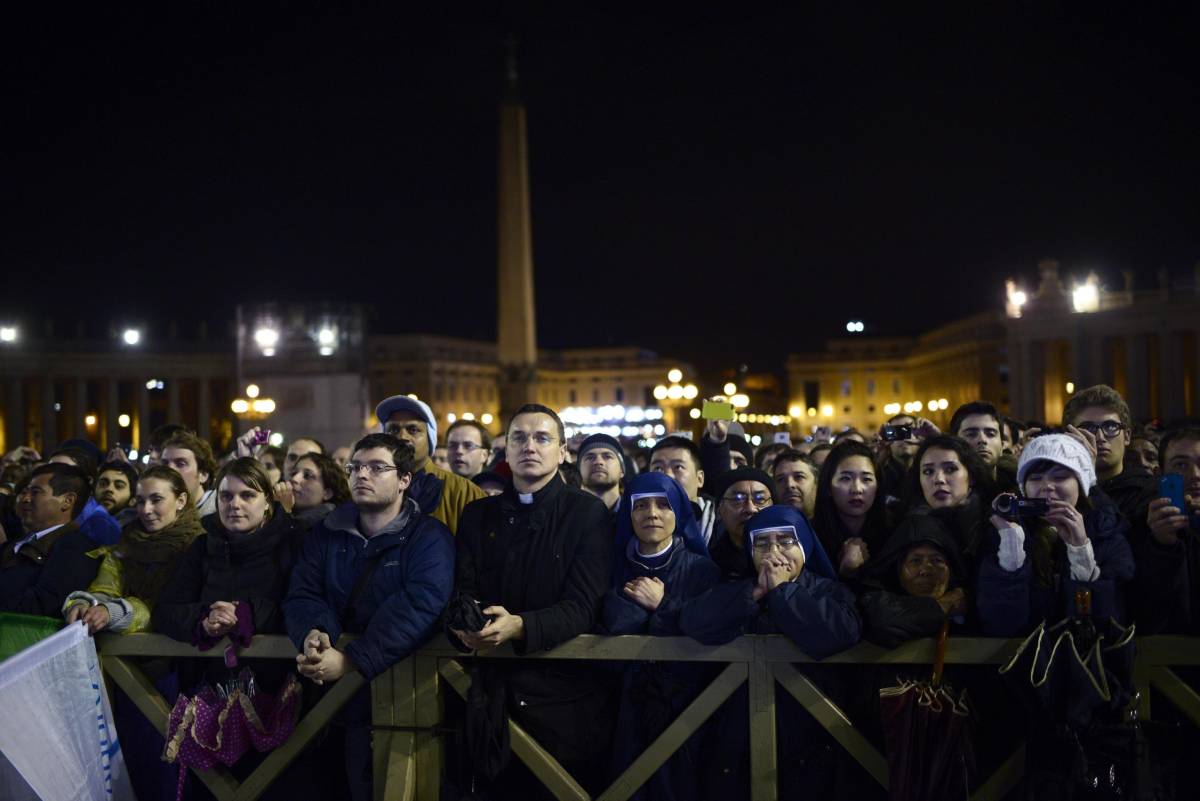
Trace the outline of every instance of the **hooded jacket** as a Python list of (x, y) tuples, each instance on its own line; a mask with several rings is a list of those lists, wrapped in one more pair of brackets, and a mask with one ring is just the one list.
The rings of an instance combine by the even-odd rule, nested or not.
[(1127, 622), (1123, 598), (1125, 587), (1134, 577), (1134, 560), (1126, 534), (1128, 525), (1113, 502), (1098, 487), (1089, 494), (1091, 509), (1084, 514), (1085, 529), (1093, 548), (1095, 562), (1100, 571), (1098, 580), (1082, 581), (1073, 578), (1065, 547), (1057, 538), (1050, 544), (1050, 573), (1044, 580), (1036, 577), (1034, 553), (1038, 540), (1053, 535), (1037, 530), (1041, 524), (1025, 526), (1025, 560), (1021, 567), (1012, 572), (1004, 570), (998, 561), (999, 534), (989, 525), (979, 566), (977, 607), (983, 632), (986, 636), (1014, 637), (1028, 633), (1041, 621), (1053, 623), (1075, 614), (1075, 593), (1077, 589), (1091, 590), (1093, 619), (1102, 621), (1112, 618), (1121, 623)]
[(953, 537), (938, 518), (928, 515), (910, 515), (895, 530), (880, 553), (874, 556), (864, 567), (859, 590), (859, 606), (864, 619), (864, 639), (891, 649), (911, 639), (937, 636), (946, 616), (936, 599), (909, 595), (902, 587), (897, 574), (898, 566), (913, 546), (925, 544), (935, 547), (944, 555), (949, 566), (950, 575), (947, 590), (962, 587), (966, 575), (964, 565)]
[[(351, 502), (338, 507), (315, 526), (304, 539), (283, 605), (288, 636), (301, 651), (306, 634), (314, 628), (326, 632), (335, 644), (343, 632), (362, 633), (344, 649), (368, 681), (418, 648), (437, 630), (437, 622), (451, 595), (454, 575), (454, 543), (449, 531), (443, 523), (423, 514), (411, 498), (406, 498), (403, 511), (381, 531), (368, 539), (359, 530), (358, 508)], [(346, 609), (355, 584), (372, 560), (381, 560), (351, 611)]]
[(682, 632), (705, 644), (724, 644), (743, 634), (784, 634), (812, 658), (822, 659), (858, 643), (861, 631), (861, 620), (856, 608), (853, 593), (837, 579), (832, 566), (803, 514), (789, 506), (772, 506), (759, 512), (746, 523), (746, 551), (752, 553), (754, 532), (785, 526), (793, 527), (805, 554), (805, 564), (798, 578), (773, 588), (759, 601), (752, 597), (757, 578), (722, 583), (687, 605), (679, 617)]
[(231, 534), (224, 529), (217, 514), (201, 518), (205, 533), (198, 536), (187, 550), (151, 613), (152, 629), (181, 641), (192, 642), (198, 623), (215, 601), (246, 602), (252, 611), (254, 634), (282, 633), (284, 627), (281, 604), (299, 544), (300, 526), (275, 503), (271, 518), (259, 529), (249, 534)]
[(443, 523), (455, 535), (465, 507), (471, 502), (487, 497), (486, 492), (471, 481), (439, 467), (430, 459), (422, 470), (414, 476), (413, 485), (423, 484), (419, 492), (409, 491), (422, 509), (429, 510), (429, 516)]

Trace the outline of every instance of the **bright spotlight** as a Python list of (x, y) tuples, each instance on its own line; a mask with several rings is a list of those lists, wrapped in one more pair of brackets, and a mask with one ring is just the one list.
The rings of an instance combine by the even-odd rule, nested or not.
[(1089, 282), (1077, 286), (1073, 292), (1073, 303), (1075, 311), (1080, 312), (1093, 312), (1098, 310), (1099, 306), (1099, 294), (1097, 285), (1093, 283)]
[(130, 328), (124, 331), (123, 336), (123, 341), (128, 345), (133, 346), (138, 344), (141, 339), (141, 334), (138, 329)]
[(280, 432), (273, 432), (269, 438), (269, 443), (273, 446), (277, 447), (281, 446), (284, 441), (284, 435)]
[(18, 329), (14, 326), (0, 326), (0, 342), (9, 343), (13, 343), (17, 341), (18, 335)]
[(317, 338), (318, 344), (324, 346), (332, 346), (336, 341), (336, 332), (330, 328), (322, 328), (318, 333)]
[(254, 339), (257, 345), (265, 352), (269, 350), (273, 353), (274, 349), (279, 343), (280, 335), (279, 331), (273, 328), (264, 326), (257, 329), (254, 333)]
[(120, 414), (117, 421), (120, 428), (128, 428), (131, 424), (131, 417), (127, 414)]

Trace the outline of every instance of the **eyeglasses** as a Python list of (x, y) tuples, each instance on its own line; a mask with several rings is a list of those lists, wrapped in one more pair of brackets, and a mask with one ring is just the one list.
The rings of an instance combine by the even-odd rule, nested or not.
[(531, 440), (539, 447), (546, 447), (557, 441), (557, 438), (545, 432), (537, 432), (531, 435), (524, 432), (513, 432), (509, 434), (508, 441), (517, 446), (522, 447), (528, 444)]
[(782, 550), (786, 550), (799, 546), (798, 538), (786, 536), (774, 540), (763, 538), (754, 540), (753, 549), (759, 552), (769, 552), (774, 546), (778, 546)]
[(461, 450), (470, 453), (483, 448), (482, 445), (471, 442), (447, 442), (446, 447), (448, 451)]
[(399, 471), (397, 466), (379, 462), (362, 463), (354, 462), (350, 462), (345, 465), (345, 470), (348, 476), (353, 477), (359, 472), (365, 469), (370, 476), (378, 476), (389, 471)]
[(741, 492), (737, 492), (724, 496), (722, 500), (733, 506), (744, 506), (750, 501), (754, 507), (758, 509), (764, 508), (772, 504), (772, 499), (769, 493), (763, 492), (748, 493)]
[(1121, 433), (1126, 428), (1123, 424), (1117, 421), (1110, 421), (1100, 423), (1088, 422), (1077, 423), (1076, 427), (1090, 433), (1094, 436), (1101, 432), (1106, 439), (1112, 439)]

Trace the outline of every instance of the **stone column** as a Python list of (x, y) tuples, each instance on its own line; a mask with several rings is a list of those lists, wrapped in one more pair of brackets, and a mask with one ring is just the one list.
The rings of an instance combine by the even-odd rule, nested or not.
[(180, 396), (180, 378), (176, 376), (171, 376), (165, 380), (168, 399), (167, 423), (182, 423), (181, 417)]
[(136, 443), (139, 453), (145, 453), (149, 446), (152, 430), (150, 407), (150, 391), (143, 382), (139, 382), (137, 389), (138, 397)]
[(9, 450), (27, 444), (26, 400), (24, 390), (23, 377), (10, 378), (8, 388), (5, 418), (5, 447)]
[(73, 402), (74, 411), (73, 416), (74, 420), (73, 425), (74, 430), (73, 435), (84, 438), (89, 438), (91, 433), (88, 429), (86, 423), (86, 417), (89, 413), (88, 402), (88, 379), (84, 377), (76, 377)]
[(197, 413), (198, 418), (196, 427), (197, 435), (202, 439), (208, 440), (210, 434), (210, 419), (211, 415), (210, 406), (210, 379), (206, 377), (198, 378)]
[(1160, 413), (1165, 421), (1176, 420), (1184, 415), (1183, 371), (1181, 362), (1182, 356), (1178, 335), (1168, 329), (1159, 333), (1159, 377)]
[(42, 413), (42, 437), (41, 450), (43, 454), (47, 452), (59, 442), (59, 433), (57, 429), (57, 413), (55, 409), (56, 397), (56, 382), (52, 376), (45, 376), (43, 382)]
[(1133, 420), (1143, 420), (1150, 416), (1149, 403), (1149, 379), (1147, 359), (1147, 340), (1144, 334), (1130, 334), (1125, 338), (1126, 358), (1127, 390), (1125, 399), (1129, 406)]
[(119, 384), (116, 378), (106, 378), (105, 387), (103, 419), (103, 442), (102, 447), (106, 451), (116, 446), (117, 443), (122, 442), (121, 430), (118, 421), (118, 417), (120, 413), (119, 404)]

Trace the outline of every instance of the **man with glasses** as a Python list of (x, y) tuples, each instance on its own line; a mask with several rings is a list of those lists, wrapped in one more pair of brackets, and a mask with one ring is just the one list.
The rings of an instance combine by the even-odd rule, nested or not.
[(744, 546), (744, 524), (759, 511), (773, 505), (776, 501), (774, 483), (770, 476), (758, 469), (745, 467), (723, 473), (717, 480), (714, 487), (714, 495), (717, 505), (717, 524), (709, 544), (710, 556), (720, 569), (724, 580), (742, 579), (754, 575), (754, 568)]
[(413, 448), (416, 462), (409, 494), (424, 512), (445, 523), (452, 533), (456, 533), (463, 509), (470, 502), (486, 496), (485, 492), (469, 480), (437, 466), (429, 456), (437, 443), (437, 422), (429, 406), (416, 398), (405, 395), (395, 395), (380, 402), (376, 409), (376, 416), (380, 423), (382, 431), (410, 444)]
[(472, 479), (483, 471), (491, 455), (491, 438), (486, 428), (478, 421), (459, 419), (447, 429), (446, 444), (451, 472), (466, 479)]
[[(448, 528), (424, 512), (406, 494), (417, 466), (413, 446), (387, 434), (368, 434), (355, 444), (346, 467), (353, 502), (332, 510), (304, 539), (283, 607), (288, 634), (300, 653), (296, 657), (299, 673), (317, 684), (332, 682), (357, 669), (368, 682), (418, 649), (438, 628), (438, 622), (453, 589), (454, 545)], [(358, 801), (372, 797), (370, 685), (362, 687), (339, 716), (339, 724), (346, 726), (345, 761), (352, 798)], [(344, 647), (334, 647), (343, 632), (360, 635)]]
[[(609, 589), (613, 564), (611, 528), (607, 509), (597, 497), (566, 485), (558, 474), (566, 449), (563, 424), (554, 410), (530, 403), (518, 409), (508, 426), (506, 457), (513, 479), (501, 494), (472, 503), (464, 510), (457, 537), (456, 590), (462, 596), (477, 601), (486, 625), (475, 632), (451, 627), (452, 641), (464, 651), (487, 650), (510, 641), (516, 654), (536, 654), (594, 629), (605, 592)], [(535, 660), (503, 667), (502, 674), (480, 677), (485, 686), (500, 680), (505, 684), (508, 712), (588, 790), (596, 794), (603, 786), (615, 705), (611, 703), (606, 673), (585, 663)], [(522, 783), (528, 774), (517, 766), (503, 771), (492, 788), (497, 797), (524, 797), (528, 788)], [(478, 723), (468, 715), (467, 727)]]
[(1133, 523), (1144, 520), (1154, 477), (1148, 473), (1125, 464), (1125, 452), (1131, 438), (1131, 417), (1129, 407), (1118, 392), (1106, 385), (1097, 385), (1080, 391), (1071, 397), (1064, 407), (1063, 422), (1090, 434), (1095, 438), (1096, 468), (1099, 488), (1112, 498), (1122, 513)]

